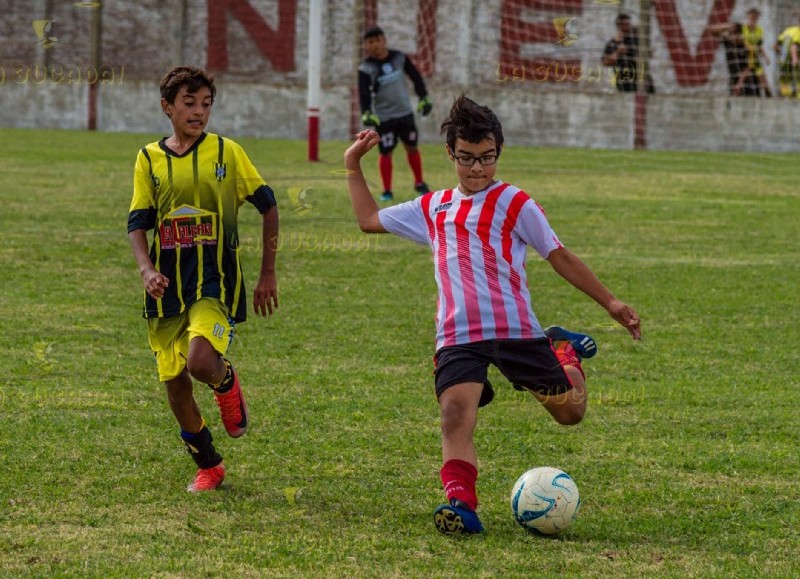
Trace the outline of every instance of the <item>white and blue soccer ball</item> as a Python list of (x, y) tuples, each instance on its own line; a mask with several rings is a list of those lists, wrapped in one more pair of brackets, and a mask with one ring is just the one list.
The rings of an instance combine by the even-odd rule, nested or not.
[(511, 509), (516, 520), (521, 526), (535, 534), (544, 535), (555, 535), (570, 527), (576, 519), (580, 503), (580, 496), (576, 484), (568, 474), (554, 467), (539, 467), (529, 470), (519, 477), (511, 490)]

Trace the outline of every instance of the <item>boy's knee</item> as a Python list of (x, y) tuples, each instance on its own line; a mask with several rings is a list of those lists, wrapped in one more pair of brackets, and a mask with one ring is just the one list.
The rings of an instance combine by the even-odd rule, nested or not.
[(463, 418), (465, 407), (459, 401), (449, 400), (441, 404), (440, 412), (442, 421), (443, 424), (448, 423), (457, 422)]
[(585, 407), (568, 407), (563, 409), (563, 411), (556, 415), (554, 417), (557, 422), (562, 425), (569, 426), (576, 425), (582, 421), (585, 413)]
[(455, 431), (473, 423), (474, 421), (470, 416), (470, 411), (466, 404), (459, 400), (455, 400), (451, 399), (442, 403), (440, 408), (441, 420), (441, 431), (446, 434), (449, 432)]
[(190, 375), (197, 380), (204, 382), (210, 381), (209, 377), (214, 375), (216, 363), (216, 360), (205, 358), (190, 356), (187, 360), (186, 368)]

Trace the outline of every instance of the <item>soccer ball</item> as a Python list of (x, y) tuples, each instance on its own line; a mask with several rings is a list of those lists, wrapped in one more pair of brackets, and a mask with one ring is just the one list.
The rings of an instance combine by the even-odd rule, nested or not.
[(572, 525), (576, 517), (580, 503), (580, 498), (577, 486), (568, 474), (556, 468), (550, 467), (539, 467), (529, 470), (519, 477), (511, 490), (511, 509), (516, 520), (521, 526), (535, 534), (544, 535), (552, 535), (560, 533)]

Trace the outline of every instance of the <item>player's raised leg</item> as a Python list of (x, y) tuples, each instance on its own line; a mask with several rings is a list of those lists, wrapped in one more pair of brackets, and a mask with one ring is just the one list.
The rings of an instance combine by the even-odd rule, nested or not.
[(532, 392), (536, 398), (559, 424), (568, 425), (576, 425), (582, 420), (586, 410), (587, 401), (585, 381), (580, 370), (576, 366), (565, 365), (564, 369), (572, 383), (572, 388), (566, 393), (548, 396)]
[(227, 309), (219, 300), (204, 298), (193, 304), (190, 310), (189, 335), (191, 336), (187, 356), (187, 367), (193, 378), (209, 385), (214, 392), (216, 402), (219, 407), (222, 421), (229, 436), (236, 438), (242, 436), (247, 431), (249, 414), (237, 373), (229, 361), (224, 357), (233, 335), (233, 324), (229, 318)]
[(564, 393), (553, 395), (545, 395), (534, 392), (534, 395), (558, 423), (566, 425), (573, 425), (579, 423), (585, 414), (587, 402), (585, 375), (581, 365), (582, 358), (590, 358), (596, 354), (597, 348), (595, 341), (588, 335), (576, 332), (572, 332), (558, 326), (551, 326), (544, 331), (547, 337), (551, 339), (556, 356), (571, 384), (571, 388)]
[(187, 365), (192, 376), (199, 381), (204, 382), (213, 390), (216, 404), (219, 408), (222, 421), (229, 436), (236, 438), (242, 436), (247, 430), (249, 414), (237, 374), (229, 361), (223, 357), (211, 343), (205, 337), (199, 336), (192, 339), (190, 344)]

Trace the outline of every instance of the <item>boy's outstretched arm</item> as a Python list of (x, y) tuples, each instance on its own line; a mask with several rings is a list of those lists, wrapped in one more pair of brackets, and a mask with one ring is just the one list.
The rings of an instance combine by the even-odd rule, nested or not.
[(374, 131), (366, 130), (357, 134), (355, 142), (344, 152), (344, 159), (347, 176), (347, 183), (353, 209), (360, 228), (364, 233), (386, 233), (378, 217), (379, 208), (368, 187), (360, 165), (361, 158), (379, 143), (379, 135)]
[(565, 248), (561, 248), (551, 251), (547, 258), (548, 262), (559, 275), (594, 300), (608, 312), (610, 316), (628, 330), (634, 340), (640, 339), (641, 335), (639, 317), (633, 309), (617, 299), (582, 260)]

